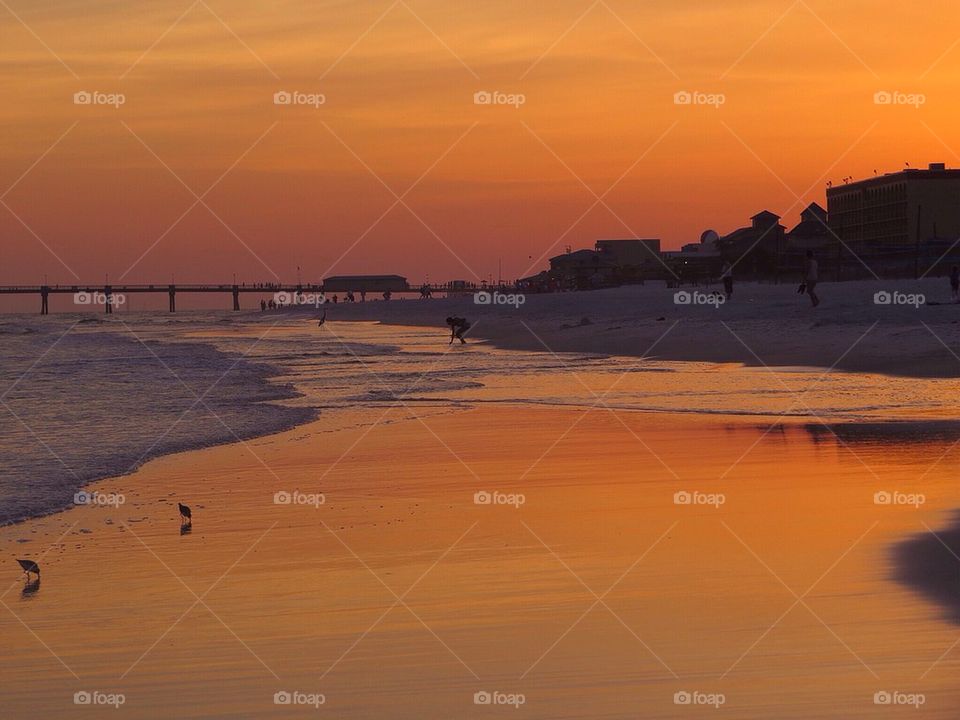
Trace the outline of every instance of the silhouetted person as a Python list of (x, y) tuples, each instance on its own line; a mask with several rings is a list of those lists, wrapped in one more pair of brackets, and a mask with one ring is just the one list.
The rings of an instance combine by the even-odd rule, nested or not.
[(265, 300), (261, 299), (260, 303), (261, 311), (262, 312), (266, 310), (267, 308), (267, 304)]
[(723, 283), (726, 299), (729, 300), (733, 293), (733, 269), (730, 263), (725, 262), (721, 273), (721, 278)]
[(324, 310), (323, 314), (318, 323), (318, 327), (323, 325), (325, 324), (326, 316), (326, 311)]
[(812, 306), (817, 307), (820, 301), (815, 291), (818, 280), (818, 264), (815, 258), (812, 250), (808, 250), (806, 254), (805, 274), (804, 279), (805, 289), (806, 293), (810, 298)]
[(960, 267), (953, 265), (951, 273), (950, 280), (952, 299), (955, 303), (960, 302)]
[(451, 344), (455, 338), (460, 340), (462, 344), (466, 344), (463, 335), (471, 327), (467, 319), (456, 317), (447, 317), (446, 322), (451, 329), (451, 335), (449, 344)]

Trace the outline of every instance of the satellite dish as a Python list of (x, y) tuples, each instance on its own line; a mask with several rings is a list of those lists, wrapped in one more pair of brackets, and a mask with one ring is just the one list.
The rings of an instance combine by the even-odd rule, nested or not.
[(719, 234), (715, 231), (710, 228), (702, 233), (700, 239), (700, 243), (706, 245), (712, 245), (716, 243), (720, 238)]

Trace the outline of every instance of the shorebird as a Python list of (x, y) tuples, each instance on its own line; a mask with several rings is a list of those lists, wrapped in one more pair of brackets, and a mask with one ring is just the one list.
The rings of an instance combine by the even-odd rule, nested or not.
[(40, 570), (38, 564), (34, 561), (26, 559), (18, 559), (17, 561), (27, 575), (28, 581), (31, 573), (36, 574), (39, 580), (40, 575)]
[(181, 518), (188, 523), (192, 522), (192, 516), (191, 509), (187, 506), (183, 504), (178, 502), (178, 506)]

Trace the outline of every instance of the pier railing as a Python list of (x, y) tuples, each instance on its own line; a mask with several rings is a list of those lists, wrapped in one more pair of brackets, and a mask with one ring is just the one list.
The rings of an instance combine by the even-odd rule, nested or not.
[[(103, 305), (105, 313), (111, 313), (119, 298), (129, 294), (167, 294), (169, 312), (176, 312), (176, 296), (183, 293), (204, 293), (227, 294), (232, 295), (232, 307), (235, 312), (240, 310), (240, 294), (278, 295), (285, 294), (291, 299), (309, 295), (318, 295), (326, 293), (323, 284), (310, 283), (296, 284), (281, 283), (201, 284), (138, 284), (104, 285), (84, 284), (60, 285), (0, 285), (0, 295), (39, 295), (42, 315), (49, 314), (49, 295), (74, 295), (75, 305)], [(460, 283), (440, 284), (388, 289), (390, 294), (417, 294), (428, 297), (434, 293), (460, 294), (489, 289), (486, 285), (468, 285)], [(366, 292), (380, 293), (381, 289), (371, 289)]]

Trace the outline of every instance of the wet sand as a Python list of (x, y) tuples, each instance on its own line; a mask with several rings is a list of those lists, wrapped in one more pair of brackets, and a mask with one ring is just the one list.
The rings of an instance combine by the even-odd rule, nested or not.
[[(0, 607), (0, 695), (5, 717), (103, 716), (107, 709), (74, 706), (77, 690), (124, 694), (123, 715), (144, 718), (282, 717), (401, 718), (483, 717), (515, 710), (474, 704), (475, 692), (523, 694), (520, 716), (540, 718), (677, 717), (713, 710), (674, 703), (677, 692), (722, 693), (722, 714), (743, 718), (873, 718), (877, 691), (925, 694), (924, 717), (955, 717), (960, 701), (956, 617), (944, 617), (949, 581), (936, 597), (903, 572), (903, 543), (947, 526), (960, 496), (946, 463), (918, 479), (950, 445), (945, 438), (890, 454), (890, 440), (840, 443), (798, 425), (780, 425), (767, 435), (755, 419), (704, 418), (506, 406), (459, 411), (395, 408), (368, 431), (336, 414), (275, 436), (153, 460), (132, 476), (100, 482), (90, 489), (127, 496), (120, 509), (86, 507), (0, 530), (0, 542), (10, 581)], [(32, 589), (16, 578), (15, 556), (40, 560), (43, 581)], [(323, 693), (321, 708), (274, 705), (275, 692)], [(881, 491), (924, 494), (921, 506), (874, 504), (874, 494)], [(275, 492), (324, 493), (321, 506), (274, 504)], [(676, 492), (724, 494), (722, 506), (674, 504)], [(522, 506), (474, 504), (479, 491), (524, 495)], [(192, 531), (181, 535), (177, 500), (194, 508)], [(352, 419), (372, 423), (384, 412), (374, 409)]]

